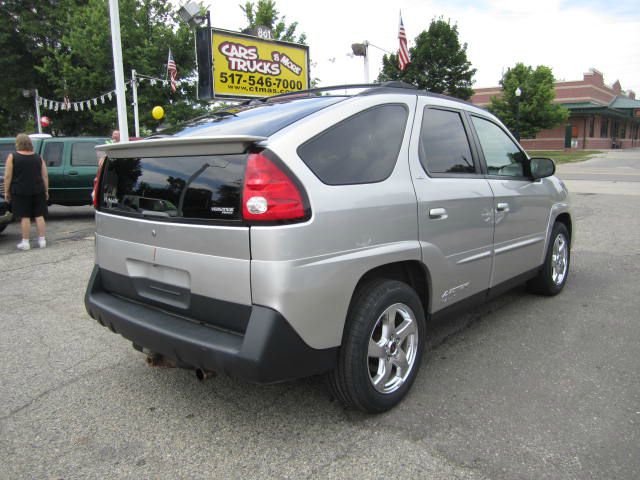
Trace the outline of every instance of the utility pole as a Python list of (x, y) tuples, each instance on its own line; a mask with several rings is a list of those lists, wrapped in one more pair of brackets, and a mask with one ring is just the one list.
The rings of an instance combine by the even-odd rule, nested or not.
[(36, 118), (38, 133), (42, 135), (42, 128), (40, 120), (41, 118), (39, 106), (39, 96), (38, 91), (39, 90), (35, 89), (35, 100), (36, 114)]
[(113, 54), (117, 102), (118, 120), (121, 142), (128, 142), (129, 139), (125, 93), (125, 89), (122, 56), (120, 29), (119, 8), (118, 0), (109, 0), (110, 17)]
[(132, 84), (133, 98), (134, 118), (135, 136), (140, 138), (139, 121), (138, 99), (137, 97), (137, 87), (136, 70), (132, 68)]

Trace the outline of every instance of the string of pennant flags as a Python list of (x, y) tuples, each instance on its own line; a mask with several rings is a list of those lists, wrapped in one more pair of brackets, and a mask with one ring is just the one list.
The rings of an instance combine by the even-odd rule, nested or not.
[[(112, 101), (116, 96), (116, 91), (115, 89), (92, 98), (80, 101), (70, 101), (66, 94), (62, 101), (50, 99), (38, 95), (37, 101), (39, 105), (46, 109), (53, 110), (54, 112), (63, 111), (72, 111), (77, 112), (79, 111), (90, 110), (94, 107), (104, 104), (108, 101)], [(147, 82), (152, 86), (159, 84), (166, 88), (169, 84), (168, 80), (138, 74), (135, 81), (140, 86), (143, 82)], [(125, 92), (132, 85), (133, 79), (125, 81)]]

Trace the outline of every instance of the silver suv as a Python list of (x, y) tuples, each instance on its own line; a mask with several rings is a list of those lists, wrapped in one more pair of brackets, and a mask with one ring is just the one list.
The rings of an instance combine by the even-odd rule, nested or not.
[(567, 280), (572, 226), (567, 189), (555, 176), (552, 160), (529, 158), (496, 117), (467, 103), (393, 83), (364, 88), (354, 94), (309, 92), (251, 102), (195, 120), (160, 138), (98, 147), (108, 153), (96, 187), (96, 262), (86, 294), (86, 307), (92, 318), (128, 339), (152, 360), (195, 370), (200, 379), (213, 370), (261, 384), (326, 373), (332, 393), (345, 404), (371, 413), (389, 410), (407, 394), (419, 370), (430, 320), (459, 305), (480, 301), (527, 280), (532, 289), (547, 296), (559, 293)]

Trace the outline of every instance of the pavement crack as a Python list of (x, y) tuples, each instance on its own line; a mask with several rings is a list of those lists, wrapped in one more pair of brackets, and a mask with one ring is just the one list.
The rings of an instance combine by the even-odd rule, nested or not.
[(65, 262), (77, 257), (76, 253), (63, 257), (59, 259), (47, 262), (38, 263), (26, 265), (12, 269), (8, 270), (2, 270), (1, 273), (9, 273), (37, 268), (48, 265), (54, 265)]
[(125, 360), (96, 369), (75, 377), (52, 387), (37, 395), (21, 406), (11, 411), (6, 415), (0, 418), (0, 422), (3, 422), (9, 419), (15, 415), (28, 408), (42, 398), (56, 391), (60, 390), (91, 376), (100, 373), (100, 372), (114, 368), (121, 364), (127, 363), (129, 360)]

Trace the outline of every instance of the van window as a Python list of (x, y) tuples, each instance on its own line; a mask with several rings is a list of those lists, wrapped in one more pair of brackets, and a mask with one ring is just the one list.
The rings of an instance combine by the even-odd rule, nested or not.
[(82, 142), (72, 144), (71, 165), (76, 166), (98, 166), (98, 159), (95, 147), (100, 143), (92, 142)]
[(525, 155), (500, 127), (488, 120), (474, 116), (471, 117), (478, 136), (485, 159), (488, 174), (492, 175), (514, 177), (523, 177), (526, 172), (525, 163), (527, 159)]
[(0, 166), (4, 166), (6, 161), (7, 156), (11, 153), (15, 151), (15, 144), (11, 143), (5, 143), (7, 144), (2, 143), (4, 144), (0, 144)]
[(44, 146), (43, 152), (42, 156), (46, 163), (47, 167), (56, 167), (62, 165), (62, 155), (64, 146), (64, 142), (46, 142)]

